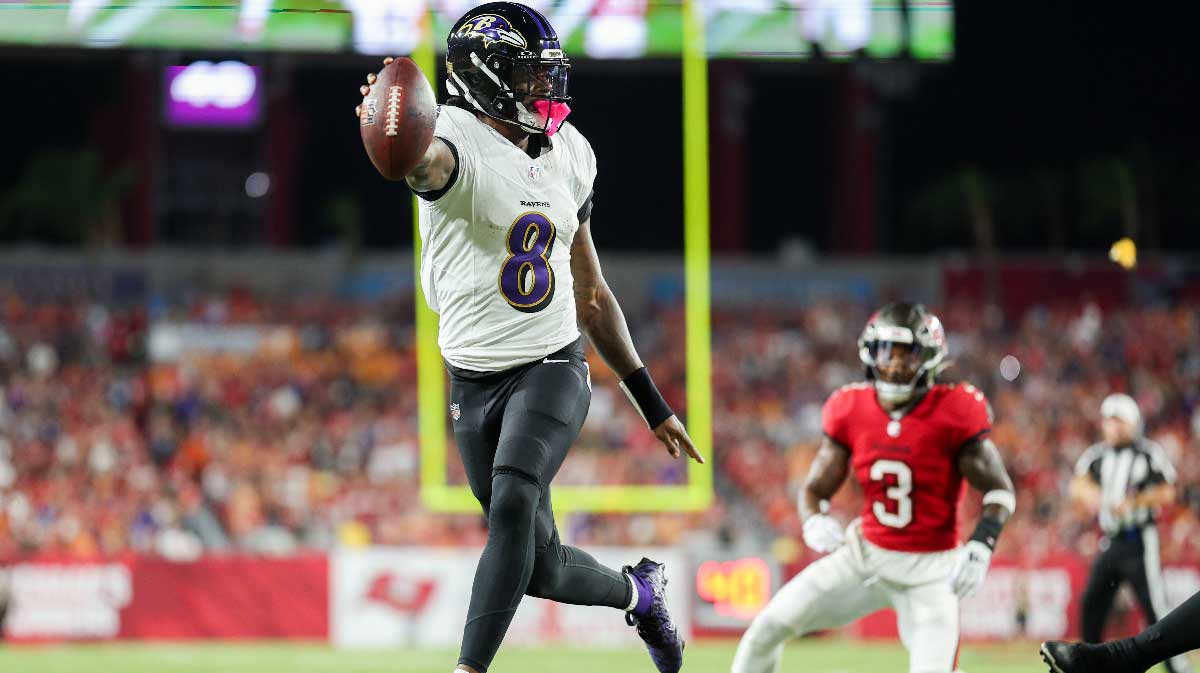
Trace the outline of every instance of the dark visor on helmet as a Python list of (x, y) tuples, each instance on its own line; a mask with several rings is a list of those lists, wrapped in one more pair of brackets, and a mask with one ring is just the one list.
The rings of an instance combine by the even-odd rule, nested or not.
[(889, 341), (876, 341), (868, 344), (868, 349), (874, 364), (878, 376), (884, 380), (893, 383), (908, 383), (912, 381), (920, 369), (923, 361), (923, 355), (922, 348), (914, 344)]
[(541, 98), (561, 102), (569, 102), (568, 87), (570, 65), (563, 63), (547, 64), (543, 63), (513, 65), (510, 77), (511, 85), (515, 94), (519, 97)]

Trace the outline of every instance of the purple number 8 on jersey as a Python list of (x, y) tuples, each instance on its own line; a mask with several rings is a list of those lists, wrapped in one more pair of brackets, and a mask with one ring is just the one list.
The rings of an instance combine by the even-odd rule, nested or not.
[(549, 262), (556, 235), (555, 226), (542, 213), (530, 212), (522, 215), (512, 224), (506, 237), (507, 257), (501, 267), (498, 281), (500, 292), (509, 305), (519, 311), (530, 313), (541, 311), (549, 305), (553, 297), (555, 283), (554, 274)]

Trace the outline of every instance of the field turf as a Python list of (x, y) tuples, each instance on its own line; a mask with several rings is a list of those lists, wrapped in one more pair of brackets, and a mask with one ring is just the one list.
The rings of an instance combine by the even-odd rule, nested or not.
[[(59, 646), (0, 646), (0, 672), (16, 673), (451, 673), (455, 660), (455, 651), (413, 650), (338, 651), (322, 644), (269, 643), (169, 644), (107, 644)], [(782, 673), (901, 673), (907, 670), (907, 657), (899, 644), (867, 644), (835, 639), (801, 641), (787, 648)], [(539, 649), (503, 649), (491, 669), (492, 673), (654, 673), (644, 651), (574, 649), (565, 646)], [(964, 647), (960, 667), (966, 673), (1034, 673), (1047, 671), (1037, 654), (1037, 643), (1021, 642), (1008, 644)], [(709, 641), (688, 646), (683, 673), (728, 673), (735, 641)]]

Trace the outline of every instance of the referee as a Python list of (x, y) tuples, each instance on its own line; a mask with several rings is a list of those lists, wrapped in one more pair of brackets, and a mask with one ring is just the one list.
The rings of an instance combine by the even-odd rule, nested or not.
[[(1168, 612), (1164, 594), (1158, 535), (1154, 517), (1157, 509), (1172, 502), (1175, 496), (1175, 472), (1160, 445), (1143, 437), (1141, 416), (1136, 402), (1126, 394), (1111, 394), (1101, 404), (1103, 440), (1089, 448), (1079, 459), (1071, 486), (1071, 497), (1098, 511), (1100, 526), (1107, 537), (1101, 543), (1101, 553), (1094, 563), (1082, 600), (1082, 625), (1084, 642), (1101, 643), (1103, 628), (1121, 582), (1130, 582), (1148, 623), (1154, 623)], [(1184, 657), (1176, 657), (1165, 662), (1171, 673), (1183, 673), (1191, 670)]]

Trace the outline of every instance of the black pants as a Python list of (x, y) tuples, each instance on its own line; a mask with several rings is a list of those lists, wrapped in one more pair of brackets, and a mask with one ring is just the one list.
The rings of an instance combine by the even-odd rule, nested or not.
[(633, 591), (622, 573), (602, 566), (584, 551), (560, 544), (551, 504), (550, 483), (562, 464), (587, 415), (591, 397), (586, 360), (578, 341), (559, 351), (527, 365), (500, 372), (478, 373), (449, 367), (454, 434), (470, 486), (488, 519), (489, 536), (475, 575), (459, 661), (483, 672), (490, 665), (523, 594), (567, 603), (627, 608)]
[[(1165, 599), (1159, 551), (1159, 542), (1156, 528), (1151, 525), (1109, 538), (1109, 545), (1094, 562), (1082, 600), (1082, 628), (1084, 642), (1097, 643), (1103, 640), (1103, 629), (1118, 589), (1123, 582), (1129, 582), (1148, 623), (1154, 623), (1168, 611)], [(1166, 661), (1167, 668), (1173, 673), (1183, 673), (1190, 670), (1185, 660), (1179, 658)]]

